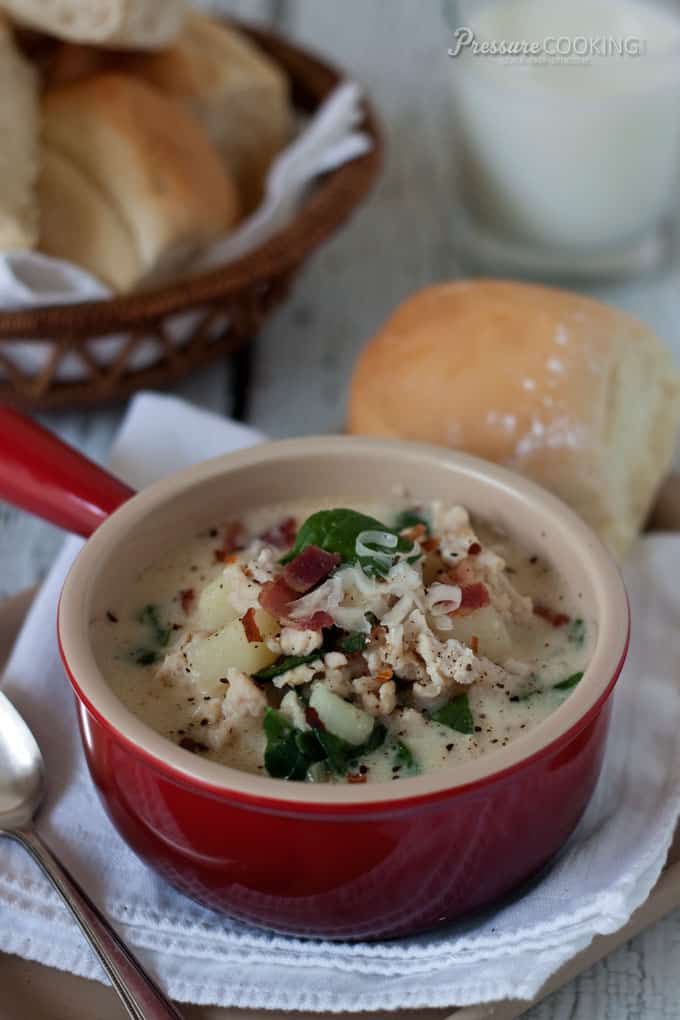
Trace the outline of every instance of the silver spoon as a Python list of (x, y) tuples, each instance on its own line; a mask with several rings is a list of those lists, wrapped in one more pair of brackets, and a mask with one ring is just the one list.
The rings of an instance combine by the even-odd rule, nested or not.
[(132, 1020), (181, 1020), (181, 1016), (145, 972), (94, 904), (34, 831), (31, 823), (41, 803), (44, 787), (44, 770), (41, 752), (28, 726), (7, 698), (0, 691), (0, 834), (12, 838), (28, 851), (61, 896), (96, 954)]

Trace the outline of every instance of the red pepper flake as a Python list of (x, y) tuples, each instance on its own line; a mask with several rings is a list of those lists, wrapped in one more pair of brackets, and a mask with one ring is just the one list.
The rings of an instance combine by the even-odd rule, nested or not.
[(478, 556), (482, 551), (482, 545), (478, 542), (474, 542), (468, 547), (467, 554), (470, 556)]
[(188, 589), (181, 590), (180, 597), (181, 607), (185, 614), (189, 614), (193, 605), (195, 598), (195, 591), (192, 587)]
[(569, 615), (539, 604), (535, 604), (533, 608), (533, 613), (547, 622), (556, 628), (563, 626), (569, 623), (571, 619)]
[(349, 784), (358, 784), (367, 782), (367, 777), (365, 774), (355, 773), (347, 773), (346, 779)]
[(471, 635), (470, 646), (473, 654), (477, 655), (479, 650), (479, 638), (475, 635)]
[(421, 523), (418, 523), (400, 532), (401, 537), (409, 541), (414, 542), (419, 541), (427, 536), (427, 528), (425, 524)]
[(309, 706), (305, 708), (305, 720), (312, 729), (324, 731), (325, 727), (320, 718), (317, 711), (313, 707)]
[(256, 610), (251, 607), (240, 620), (243, 626), (249, 643), (257, 643), (262, 642), (262, 635), (255, 618)]
[(239, 522), (231, 522), (225, 526), (224, 535), (221, 547), (214, 551), (215, 560), (218, 562), (227, 562), (229, 557), (236, 552), (242, 550), (247, 545), (247, 534), (243, 525)]
[(296, 518), (291, 516), (283, 519), (275, 525), (265, 531), (259, 536), (262, 541), (281, 549), (287, 549), (294, 545), (297, 534), (297, 522)]

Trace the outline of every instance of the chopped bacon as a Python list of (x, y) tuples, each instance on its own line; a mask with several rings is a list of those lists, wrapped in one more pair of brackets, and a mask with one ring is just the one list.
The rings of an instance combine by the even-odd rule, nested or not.
[(290, 604), (297, 597), (297, 593), (287, 584), (282, 576), (275, 580), (263, 583), (259, 596), (260, 605), (278, 619), (285, 617)]
[(347, 773), (346, 777), (348, 784), (352, 784), (367, 783), (367, 777), (365, 774), (357, 773)]
[(564, 613), (560, 612), (539, 604), (535, 604), (533, 608), (533, 613), (547, 622), (556, 628), (565, 625), (570, 622), (570, 616)]
[(479, 639), (476, 635), (472, 635), (470, 642), (470, 647), (474, 655), (477, 655), (479, 650)]
[(468, 547), (467, 554), (469, 556), (478, 556), (482, 551), (482, 545), (478, 542), (474, 542)]
[(256, 610), (250, 607), (241, 619), (247, 639), (249, 643), (257, 643), (262, 642), (263, 638), (255, 617)]
[(461, 586), (461, 601), (460, 606), (449, 615), (454, 616), (464, 616), (469, 614), (490, 604), (490, 599), (488, 591), (485, 585), (481, 582), (476, 582)]
[(225, 527), (222, 545), (214, 551), (215, 560), (218, 562), (226, 562), (228, 558), (234, 553), (245, 548), (247, 541), (247, 534), (243, 525), (239, 522), (230, 522)]
[(330, 553), (316, 546), (311, 545), (307, 547), (289, 563), (284, 567), (283, 576), (286, 583), (296, 592), (301, 594), (306, 593), (322, 581), (326, 579), (333, 569), (341, 563), (341, 557), (335, 553)]
[(300, 618), (291, 618), (290, 614), (298, 594), (286, 582), (283, 576), (274, 581), (267, 582), (262, 586), (259, 597), (260, 605), (278, 620), (287, 626), (301, 630), (320, 630), (333, 626), (333, 619), (328, 612), (321, 610), (315, 612), (308, 617)]
[(297, 521), (295, 517), (287, 517), (268, 529), (259, 536), (262, 541), (281, 549), (288, 549), (294, 544), (297, 533)]
[(320, 610), (313, 613), (311, 616), (302, 618), (293, 618), (289, 617), (285, 618), (285, 624), (289, 627), (300, 630), (308, 630), (319, 631), (333, 626), (333, 618), (327, 611)]
[(305, 720), (312, 729), (324, 731), (325, 727), (320, 718), (317, 711), (313, 707), (309, 706), (305, 708)]
[(187, 614), (191, 611), (195, 598), (195, 590), (192, 588), (180, 590), (180, 599), (181, 607), (185, 614)]

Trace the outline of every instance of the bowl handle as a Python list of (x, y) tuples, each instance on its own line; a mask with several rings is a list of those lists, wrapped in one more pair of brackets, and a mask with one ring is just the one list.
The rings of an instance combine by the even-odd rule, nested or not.
[(134, 495), (134, 490), (83, 456), (41, 426), (10, 408), (0, 405), (0, 498), (16, 506), (86, 538), (119, 506)]

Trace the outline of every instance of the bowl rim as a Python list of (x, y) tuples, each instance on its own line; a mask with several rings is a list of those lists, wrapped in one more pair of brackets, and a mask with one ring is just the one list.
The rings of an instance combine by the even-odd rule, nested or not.
[[(338, 814), (407, 807), (444, 798), (508, 779), (519, 770), (559, 751), (596, 718), (612, 691), (623, 667), (629, 642), (631, 612), (618, 566), (588, 526), (556, 496), (505, 468), (446, 448), (400, 440), (345, 436), (319, 436), (262, 443), (185, 468), (145, 488), (113, 513), (84, 545), (69, 571), (59, 599), (57, 629), (61, 657), (77, 699), (117, 742), (171, 780), (216, 798), (243, 802), (254, 808)], [(294, 783), (242, 771), (201, 758), (177, 746), (136, 717), (109, 688), (95, 660), (89, 639), (89, 621), (85, 612), (86, 594), (104, 552), (109, 552), (143, 519), (177, 495), (204, 481), (247, 467), (266, 467), (274, 461), (293, 461), (308, 457), (344, 454), (400, 457), (406, 462), (428, 460), (434, 470), (448, 470), (490, 484), (498, 498), (519, 498), (554, 524), (560, 540), (573, 549), (594, 590), (598, 616), (597, 640), (583, 679), (565, 702), (538, 725), (500, 749), (473, 760), (401, 780), (398, 784), (318, 784)]]

